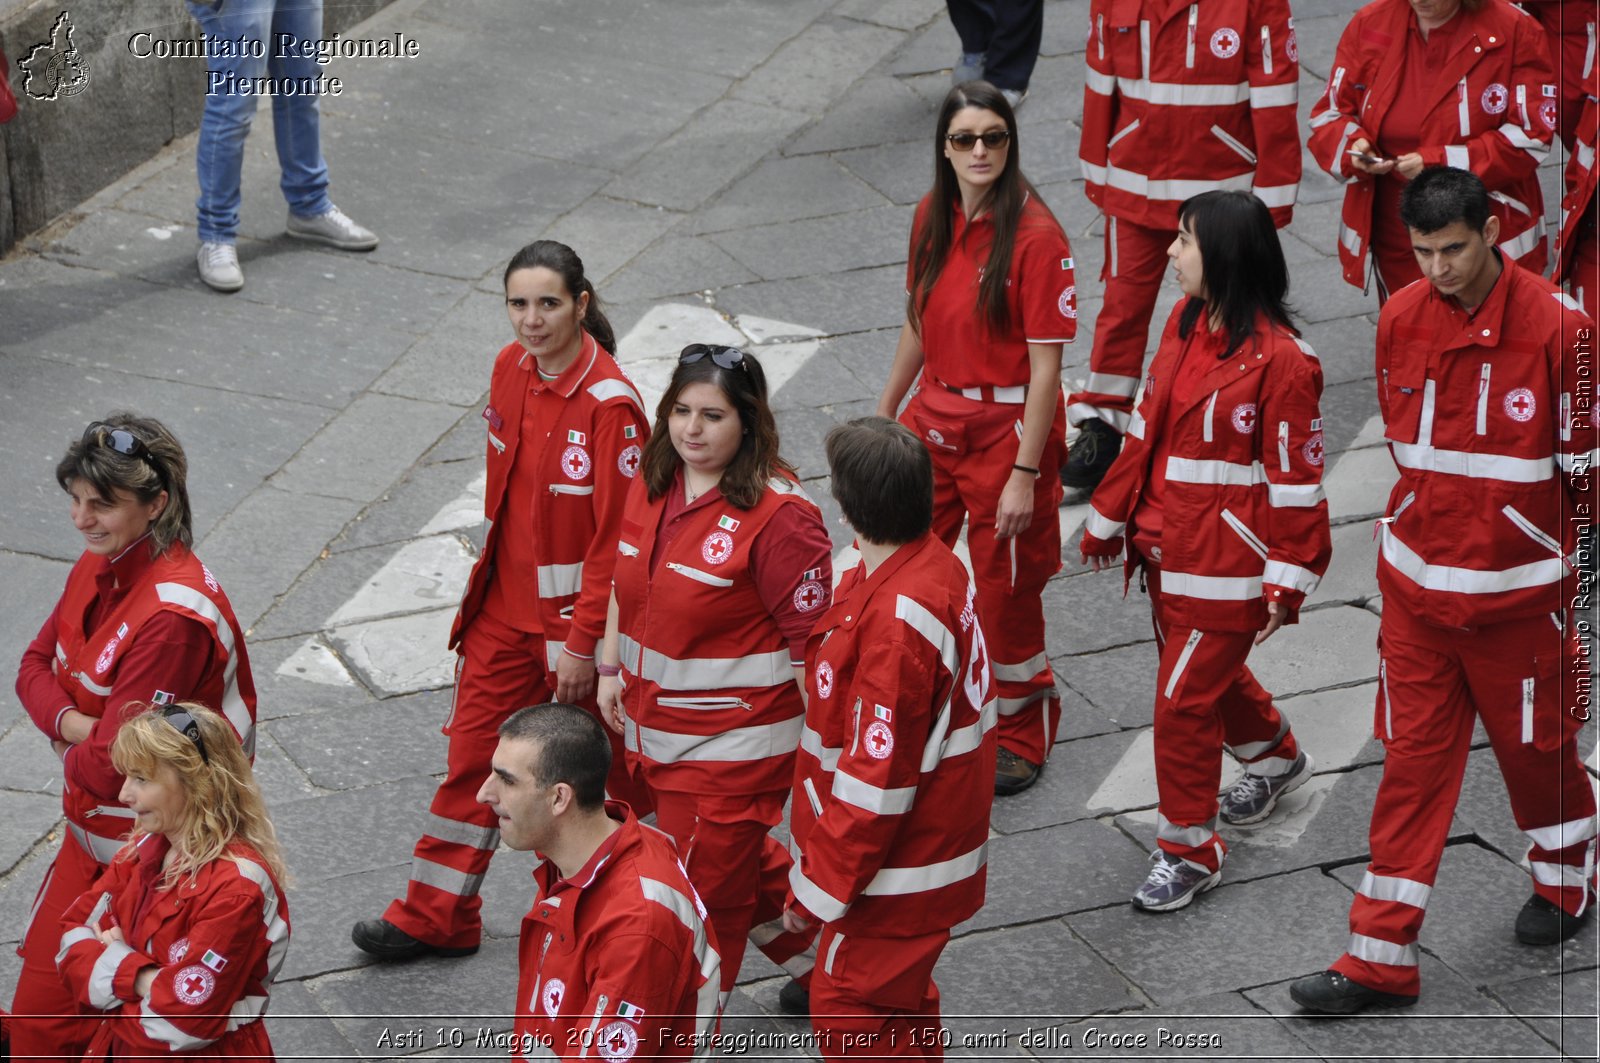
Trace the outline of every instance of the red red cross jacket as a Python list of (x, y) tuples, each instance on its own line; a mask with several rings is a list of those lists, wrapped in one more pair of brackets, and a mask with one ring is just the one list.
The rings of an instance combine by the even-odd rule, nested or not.
[[(277, 884), (256, 852), (240, 843), (169, 890), (159, 891), (141, 913), (141, 903), (159, 880), (168, 842), (160, 835), (144, 835), (126, 849), (64, 914), (58, 969), (80, 1005), (106, 1014), (95, 1032), (85, 1059), (122, 1058), (181, 1053), (185, 1059), (274, 1058), (262, 1019), (267, 1009), (271, 986), (287, 952), (290, 932), (287, 906)], [(134, 983), (141, 969), (159, 967), (146, 999), (135, 994)], [(97, 931), (120, 927), (124, 940), (108, 946)]]
[[(1600, 64), (1592, 61), (1585, 90), (1587, 95), (1577, 127), (1575, 141), (1565, 174), (1565, 193), (1561, 206), (1561, 223), (1556, 243), (1556, 263), (1552, 276), (1557, 282), (1566, 281), (1574, 266), (1579, 226), (1586, 212), (1594, 209), (1597, 185), (1596, 148), (1600, 127)], [(1600, 284), (1600, 278), (1581, 278), (1584, 285)]]
[(1287, 0), (1203, 0), (1186, 4), (1171, 0), (1092, 0), (1080, 156), (1088, 197), (1106, 213), (1152, 228), (1176, 229), (1178, 205), (1195, 194), (1217, 188), (1250, 190), (1267, 204), (1280, 228), (1290, 221), (1302, 169), (1297, 113), (1298, 45)]
[[(213, 575), (185, 545), (176, 542), (148, 564), (138, 568), (138, 582), (91, 632), (83, 629), (83, 619), (99, 593), (97, 578), (111, 563), (108, 559), (85, 552), (70, 571), (57, 611), (56, 679), (78, 710), (97, 719), (124, 706), (108, 706), (119, 662), (136, 640), (143, 624), (161, 611), (172, 611), (202, 624), (214, 639), (210, 666), (193, 690), (164, 691), (172, 701), (192, 700), (222, 712), (237, 733), (247, 754), (253, 757), (256, 699), (243, 632), (228, 600)], [(109, 862), (132, 827), (130, 811), (113, 797), (97, 795), (69, 782), (62, 795), (69, 831), (102, 863)], [(147, 549), (142, 542), (132, 548)]]
[[(678, 518), (682, 525), (659, 561), (652, 555), (667, 498), (650, 501), (642, 479), (629, 493), (614, 572), (627, 747), (651, 764), (657, 786), (682, 792), (755, 793), (786, 789), (792, 783), (792, 757), (803, 725), (804, 705), (795, 683), (788, 642), (757, 591), (751, 564), (753, 544), (773, 514), (782, 506), (803, 505), (820, 525), (821, 514), (796, 481), (774, 476), (756, 507), (741, 512), (719, 497), (691, 508)], [(808, 574), (797, 574), (796, 593), (805, 592)]]
[(720, 961), (702, 905), (679, 862), (672, 840), (653, 828), (640, 824), (625, 803), (607, 802), (607, 815), (621, 823), (617, 833), (570, 882), (557, 882), (559, 872), (547, 861), (535, 869), (536, 899), (521, 928), (515, 1028), (515, 1057), (529, 1059), (683, 1060), (709, 1058), (720, 1009)]
[(990, 663), (973, 605), (974, 585), (962, 563), (931, 533), (898, 549), (869, 576), (859, 566), (844, 576), (829, 610), (820, 619), (807, 647), (808, 714), (796, 765), (792, 805), (792, 890), (798, 906), (846, 933), (882, 937), (916, 936), (954, 927), (983, 906), (986, 881), (986, 847), (997, 749)]
[(1414, 107), (1422, 113), (1420, 154), (1425, 165), (1447, 165), (1475, 172), (1491, 192), (1494, 212), (1501, 220), (1500, 248), (1531, 270), (1542, 271), (1546, 262), (1544, 207), (1536, 170), (1548, 151), (1558, 118), (1557, 91), (1543, 29), (1534, 19), (1504, 0), (1486, 0), (1476, 12), (1463, 8), (1455, 17), (1463, 20), (1455, 50), (1438, 77), (1446, 95), (1413, 101), (1399, 98), (1411, 9), (1407, 0), (1375, 0), (1358, 11), (1342, 34), (1327, 87), (1313, 109), (1308, 147), (1323, 169), (1346, 184), (1339, 237), (1339, 255), (1347, 283), (1366, 287), (1375, 193), (1374, 181), (1351, 168), (1347, 145), (1360, 137), (1380, 146), (1377, 133), (1384, 115), (1396, 107)]
[(1562, 610), (1571, 602), (1562, 587), (1572, 571), (1568, 559), (1576, 548), (1575, 515), (1590, 520), (1580, 493), (1591, 487), (1596, 435), (1592, 379), (1595, 328), (1573, 300), (1540, 276), (1508, 262), (1485, 301), (1471, 317), (1423, 280), (1391, 297), (1380, 315), (1376, 347), (1380, 405), (1393, 458), (1401, 473), (1380, 526), (1379, 583), (1387, 608), (1402, 608), (1437, 625), (1466, 627)]
[[(1332, 555), (1328, 511), (1322, 487), (1323, 435), (1319, 404), (1322, 387), (1321, 367), (1311, 347), (1288, 332), (1261, 320), (1252, 338), (1206, 371), (1177, 412), (1169, 411), (1174, 373), (1183, 346), (1177, 327), (1186, 302), (1180, 302), (1168, 320), (1121, 454), (1092, 498), (1083, 543), (1085, 554), (1115, 555), (1147, 479), (1164, 476), (1160, 568), (1164, 606), (1179, 624), (1204, 630), (1258, 630), (1267, 622), (1266, 601), (1281, 603), (1292, 622), (1305, 596), (1315, 589)], [(1154, 431), (1171, 424), (1165, 470), (1152, 469)], [(1131, 577), (1136, 561), (1130, 549), (1125, 573)]]
[[(497, 355), (485, 417), (488, 432), (485, 514), (490, 525), (484, 550), (472, 572), (449, 639), (452, 649), (480, 608), (488, 591), (496, 545), (504, 534), (531, 536), (537, 567), (539, 608), (550, 669), (563, 648), (580, 657), (593, 658), (595, 645), (604, 632), (615, 553), (613, 543), (629, 485), (636, 474), (649, 428), (641, 398), (613, 358), (585, 331), (579, 359), (586, 364), (542, 439), (523, 441), (520, 435), (534, 361), (519, 343), (509, 344)], [(533, 502), (533, 528), (509, 528), (501, 521), (510, 473), (521, 445), (537, 446), (537, 477), (542, 486)]]

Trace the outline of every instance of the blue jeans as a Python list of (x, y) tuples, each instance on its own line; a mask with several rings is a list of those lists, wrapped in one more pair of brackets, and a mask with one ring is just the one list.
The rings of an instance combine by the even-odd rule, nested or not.
[[(244, 78), (316, 78), (322, 68), (295, 48), (289, 56), (279, 57), (278, 34), (289, 34), (300, 40), (314, 40), (322, 37), (322, 0), (223, 0), (215, 6), (190, 0), (188, 6), (209, 40), (230, 42), (232, 52), (260, 51), (260, 56), (233, 54), (208, 57), (208, 72)], [(258, 96), (234, 93), (223, 87), (207, 95), (199, 129), (197, 172), (200, 193), (196, 204), (198, 236), (202, 242), (235, 242), (238, 229), (244, 144), (257, 108)], [(333, 208), (327, 193), (328, 173), (320, 148), (319, 99), (316, 95), (272, 95), (274, 132), (281, 173), (281, 188), (292, 214), (314, 217)], [(260, 44), (260, 48), (239, 48), (240, 39)]]

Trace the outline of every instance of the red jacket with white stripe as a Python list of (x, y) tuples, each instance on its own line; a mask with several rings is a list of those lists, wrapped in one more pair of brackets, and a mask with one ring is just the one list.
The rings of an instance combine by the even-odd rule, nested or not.
[[(102, 1014), (84, 1059), (140, 1059), (152, 1055), (181, 1054), (184, 1059), (274, 1058), (263, 1021), (273, 981), (287, 953), (290, 933), (287, 906), (279, 887), (257, 853), (241, 843), (168, 890), (155, 890), (153, 900), (141, 913), (141, 903), (161, 877), (161, 861), (169, 846), (163, 836), (146, 834), (123, 851), (62, 917), (63, 934), (57, 963), (62, 979), (82, 1007)], [(135, 993), (134, 983), (143, 968), (158, 967), (147, 998)], [(97, 931), (120, 927), (124, 940), (107, 945)]]
[(1442, 97), (1412, 101), (1399, 99), (1407, 37), (1413, 16), (1408, 0), (1376, 0), (1357, 11), (1341, 37), (1327, 87), (1312, 110), (1308, 147), (1323, 169), (1346, 184), (1339, 238), (1339, 256), (1347, 283), (1365, 288), (1376, 191), (1372, 178), (1354, 169), (1347, 153), (1351, 142), (1362, 137), (1382, 150), (1377, 133), (1386, 112), (1405, 105), (1423, 110), (1419, 152), (1425, 165), (1448, 165), (1474, 172), (1492, 193), (1494, 213), (1501, 218), (1500, 248), (1528, 268), (1542, 272), (1546, 263), (1544, 207), (1536, 170), (1548, 151), (1557, 121), (1557, 90), (1542, 26), (1535, 19), (1503, 0), (1486, 0), (1476, 12), (1461, 8), (1457, 49), (1439, 74), (1439, 83), (1450, 86)]
[[(1591, 62), (1586, 88), (1587, 96), (1577, 128), (1574, 145), (1565, 174), (1565, 193), (1561, 206), (1561, 222), (1556, 244), (1556, 263), (1552, 276), (1558, 282), (1565, 281), (1573, 267), (1579, 225), (1587, 211), (1594, 207), (1597, 185), (1596, 148), (1600, 130), (1600, 69), (1600, 63)], [(1586, 284), (1600, 283), (1600, 278), (1585, 278)]]
[[(653, 555), (667, 496), (650, 500), (642, 478), (631, 489), (621, 525), (614, 578), (626, 724), (624, 745), (652, 766), (653, 786), (678, 792), (751, 794), (786, 789), (792, 782), (793, 758), (803, 724), (804, 706), (795, 679), (789, 642), (759, 594), (751, 564), (755, 540), (782, 506), (801, 506), (820, 526), (821, 514), (796, 480), (774, 476), (755, 508), (740, 511), (718, 495), (696, 502), (676, 518), (682, 524), (659, 559)], [(794, 573), (797, 594), (826, 573)]]
[(710, 1058), (712, 1036), (720, 1013), (720, 960), (703, 906), (680, 863), (672, 839), (639, 822), (625, 803), (607, 802), (607, 815), (621, 822), (608, 851), (574, 875), (575, 881), (558, 881), (559, 871), (547, 860), (533, 871), (538, 893), (521, 927), (513, 1059), (684, 1060)]
[(1400, 475), (1380, 525), (1379, 582), (1387, 608), (1403, 608), (1440, 626), (1466, 627), (1562, 610), (1571, 604), (1569, 559), (1576, 548), (1575, 516), (1588, 523), (1581, 492), (1591, 490), (1596, 434), (1592, 376), (1595, 327), (1573, 300), (1543, 278), (1508, 261), (1484, 303), (1470, 317), (1423, 279), (1404, 288), (1383, 307), (1376, 336), (1379, 395), (1387, 438)]
[(1290, 222), (1302, 169), (1297, 110), (1298, 48), (1288, 0), (1092, 0), (1080, 159), (1089, 198), (1106, 213), (1152, 228), (1176, 229), (1181, 202), (1212, 188), (1253, 191), (1270, 209), (1278, 227)]
[(997, 749), (990, 663), (974, 608), (972, 579), (956, 556), (931, 533), (901, 547), (868, 576), (861, 565), (844, 576), (829, 611), (821, 617), (807, 647), (808, 707), (791, 802), (792, 894), (800, 907), (846, 934), (891, 937), (916, 936), (954, 927), (983, 906), (986, 881), (986, 848)]
[[(1179, 302), (1169, 318), (1121, 453), (1092, 497), (1083, 540), (1084, 554), (1107, 556), (1117, 553), (1147, 479), (1164, 476), (1160, 567), (1163, 605), (1176, 622), (1202, 630), (1251, 631), (1266, 626), (1268, 601), (1288, 609), (1291, 623), (1306, 595), (1314, 591), (1332, 556), (1329, 517), (1321, 480), (1324, 459), (1320, 399), (1323, 375), (1316, 354), (1299, 338), (1262, 320), (1249, 341), (1207, 370), (1172, 418), (1172, 386), (1183, 343), (1177, 328), (1186, 302)], [(1166, 469), (1153, 469), (1154, 431), (1173, 423)], [(1130, 577), (1137, 562), (1130, 548), (1125, 571)]]

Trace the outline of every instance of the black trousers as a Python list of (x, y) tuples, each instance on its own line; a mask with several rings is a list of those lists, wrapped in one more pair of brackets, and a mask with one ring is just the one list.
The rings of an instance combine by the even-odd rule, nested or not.
[(984, 78), (999, 88), (1026, 91), (1038, 57), (1043, 27), (1043, 0), (946, 0), (951, 21), (959, 36), (963, 53), (986, 55)]

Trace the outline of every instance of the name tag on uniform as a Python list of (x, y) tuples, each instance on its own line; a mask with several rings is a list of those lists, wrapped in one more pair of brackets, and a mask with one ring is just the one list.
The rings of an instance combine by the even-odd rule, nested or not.
[(503, 419), (499, 413), (490, 405), (485, 407), (482, 414), (483, 418), (488, 422), (491, 428), (498, 431), (503, 427)]

